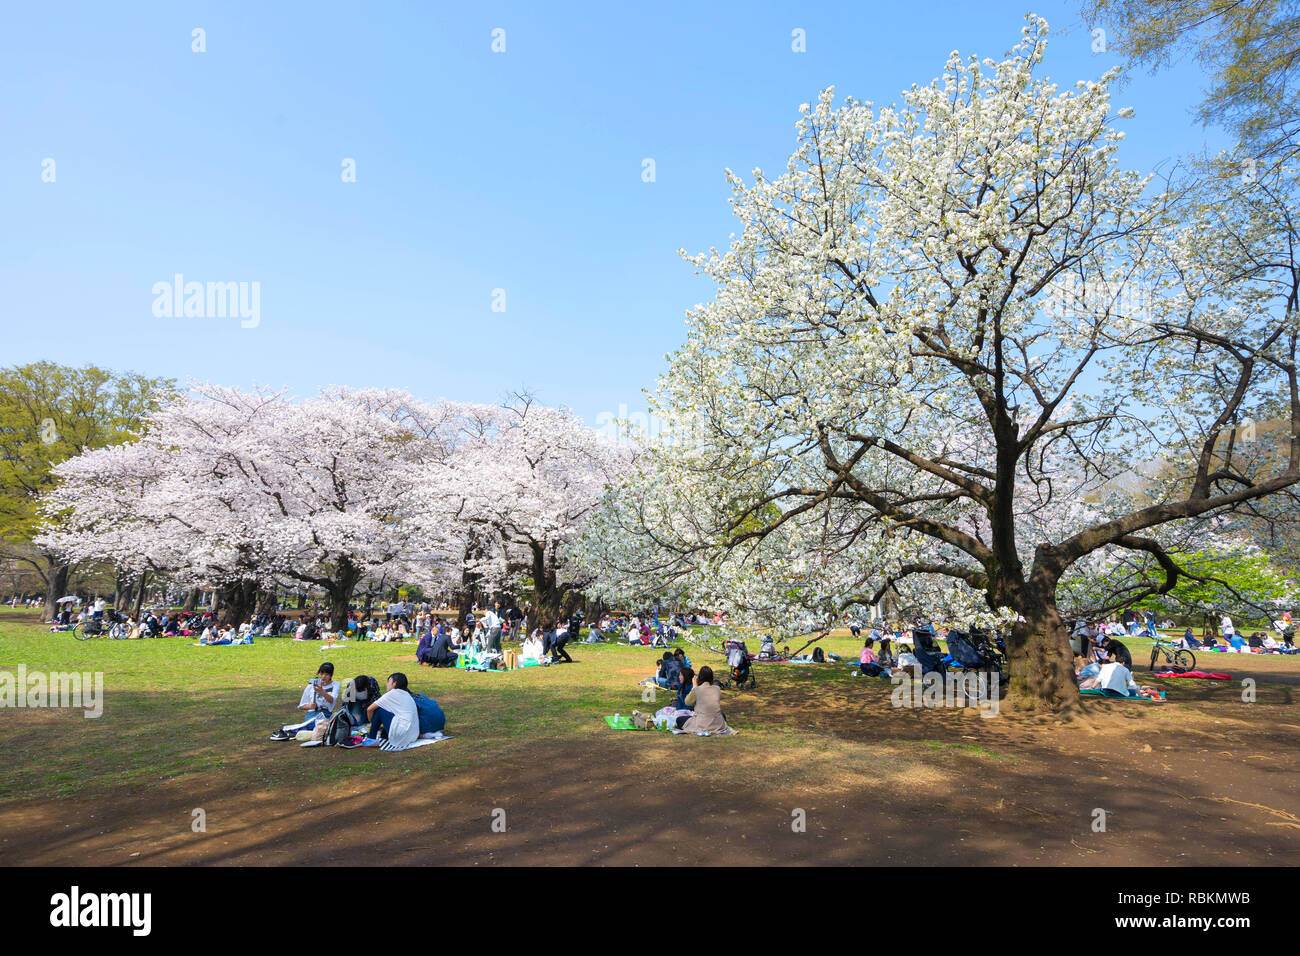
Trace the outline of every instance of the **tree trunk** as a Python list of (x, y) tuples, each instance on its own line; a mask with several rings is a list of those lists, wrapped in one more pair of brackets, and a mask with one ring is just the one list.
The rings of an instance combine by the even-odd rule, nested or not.
[(255, 582), (245, 580), (223, 590), (227, 607), (225, 620), (228, 625), (237, 628), (247, 621), (254, 606), (257, 596), (257, 587)]
[(197, 588), (191, 588), (187, 593), (185, 600), (182, 607), (182, 612), (193, 612), (197, 606), (201, 591)]
[[(478, 596), (478, 582), (482, 576), (471, 572), (462, 563), (462, 574), (461, 585), (454, 594), (457, 608), (457, 626), (461, 626), (472, 609)], [(476, 555), (472, 547), (467, 547), (463, 556), (463, 562), (466, 563)]]
[(346, 630), (351, 599), (362, 573), (349, 560), (343, 560), (338, 563), (333, 581), (328, 590), (329, 600), (330, 629), (334, 632), (342, 632)]
[(1078, 692), (1073, 670), (1068, 632), (1061, 619), (1053, 597), (1044, 599), (1031, 588), (1026, 588), (1026, 592), (1016, 609), (1023, 619), (1014, 626), (1008, 649), (1011, 668), (1011, 683), (1007, 699), (1021, 709), (1049, 709), (1060, 712), (1074, 710), (1078, 705)]
[(125, 579), (121, 570), (115, 568), (114, 572), (115, 592), (114, 590), (113, 608), (121, 613), (125, 605), (129, 603), (131, 590), (129, 582)]
[(536, 620), (530, 620), (530, 626), (548, 630), (555, 628), (560, 616), (560, 595), (556, 586), (556, 574), (554, 562), (547, 560), (548, 556), (542, 545), (534, 543), (530, 545), (533, 559), (533, 616)]
[(148, 577), (146, 572), (142, 572), (140, 576), (133, 615), (132, 619), (138, 623), (141, 619)]
[(47, 583), (45, 601), (44, 620), (52, 620), (59, 608), (57, 603), (58, 598), (65, 596), (69, 574), (69, 567), (66, 563), (58, 562), (51, 562), (51, 566), (46, 578)]

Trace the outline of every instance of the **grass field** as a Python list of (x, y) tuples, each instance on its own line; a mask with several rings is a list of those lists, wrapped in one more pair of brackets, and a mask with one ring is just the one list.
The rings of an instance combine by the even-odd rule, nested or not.
[[(1300, 849), (1293, 780), (1300, 739), (1295, 694), (1300, 687), (1300, 658), (1214, 654), (1202, 666), (1232, 672), (1232, 683), (1168, 681), (1164, 706), (1088, 700), (1083, 720), (1069, 725), (1011, 713), (985, 720), (972, 711), (895, 709), (888, 681), (854, 678), (845, 666), (757, 664), (758, 689), (724, 694), (724, 708), (739, 737), (710, 739), (608, 730), (602, 715), (663, 706), (667, 693), (648, 705), (636, 685), (663, 651), (610, 645), (570, 645), (576, 663), (493, 675), (416, 666), (413, 645), (358, 643), (322, 652), (318, 643), (260, 638), (253, 646), (193, 647), (187, 639), (76, 642), (70, 634), (51, 634), (27, 614), (0, 613), (0, 670), (101, 672), (104, 680), (104, 715), (92, 720), (71, 709), (8, 709), (0, 784), (0, 863), (316, 863), (358, 858), (416, 863), (980, 863), (1280, 863)], [(267, 740), (268, 732), (292, 718), (302, 686), (328, 658), (338, 678), (403, 671), (447, 711), (450, 741), (406, 753), (309, 749)], [(1108, 833), (1093, 833), (1090, 816), (1098, 806), (1114, 813)], [(848, 635), (829, 638), (829, 650), (848, 655), (860, 645)], [(721, 659), (687, 643), (692, 661), (722, 667)], [(1146, 644), (1128, 640), (1143, 681)], [(1255, 701), (1242, 701), (1241, 677), (1257, 681)], [(806, 831), (791, 828), (798, 809), (807, 817)], [(491, 828), (498, 810), (507, 822), (505, 833)], [(201, 808), (207, 829), (191, 825)]]

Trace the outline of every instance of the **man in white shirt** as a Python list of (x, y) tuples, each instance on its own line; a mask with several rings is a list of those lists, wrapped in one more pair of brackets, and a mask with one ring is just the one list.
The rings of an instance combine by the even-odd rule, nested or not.
[(1103, 664), (1097, 678), (1098, 682), (1098, 687), (1104, 690), (1113, 690), (1125, 696), (1132, 696), (1136, 688), (1136, 684), (1132, 679), (1130, 670), (1120, 662), (1112, 661)]
[(486, 635), (485, 650), (499, 653), (501, 649), (501, 639), (502, 625), (499, 611), (500, 607), (499, 602), (495, 602), (493, 607), (485, 612), (482, 623)]

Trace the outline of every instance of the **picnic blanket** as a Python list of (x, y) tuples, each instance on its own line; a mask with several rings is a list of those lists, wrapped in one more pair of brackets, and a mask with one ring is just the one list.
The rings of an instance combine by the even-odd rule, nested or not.
[[(733, 736), (739, 734), (737, 730), (729, 727), (727, 731), (721, 732), (694, 732), (678, 729), (670, 722), (664, 726), (659, 726), (652, 721), (644, 730), (656, 730), (662, 732), (670, 732), (675, 735), (693, 735), (702, 737), (713, 736)], [(613, 729), (624, 730), (638, 730), (631, 715), (613, 715), (604, 717), (605, 722)]]
[(681, 729), (672, 729), (673, 735), (692, 735), (700, 737), (717, 736), (733, 736), (738, 735), (739, 731), (734, 728), (728, 727), (727, 731), (714, 732), (700, 731), (692, 732)]
[(1194, 670), (1181, 672), (1170, 670), (1151, 672), (1151, 677), (1170, 678), (1207, 679), (1212, 680), (1230, 680), (1231, 676), (1227, 673), (1209, 672)]
[(1079, 693), (1082, 695), (1102, 697), (1112, 699), (1140, 702), (1164, 702), (1165, 698), (1165, 691), (1160, 691), (1160, 698), (1152, 698), (1139, 695), (1135, 696), (1127, 696), (1121, 695), (1116, 692), (1100, 688), (1092, 688), (1090, 689), (1081, 689)]
[(380, 742), (377, 749), (385, 751), (399, 751), (412, 749), (440, 742), (451, 738), (450, 736), (441, 731), (423, 734), (408, 746), (395, 746), (389, 740), (385, 739)]
[[(386, 739), (360, 749), (374, 749), (386, 751), (400, 751), (412, 749), (444, 741), (453, 738), (441, 731), (421, 735), (417, 740), (405, 747), (394, 746)], [(317, 740), (309, 740), (299, 745), (303, 747), (314, 747), (323, 746), (323, 741)], [(355, 735), (349, 740), (354, 744), (359, 744), (364, 738)]]
[(503, 672), (487, 666), (489, 659), (486, 655), (462, 652), (458, 655), (455, 667), (456, 669), (486, 672)]
[[(607, 725), (613, 729), (622, 730), (638, 730), (644, 728), (638, 728), (631, 715), (610, 715), (603, 718)], [(649, 730), (665, 730), (666, 728), (657, 727), (653, 723), (644, 729)]]

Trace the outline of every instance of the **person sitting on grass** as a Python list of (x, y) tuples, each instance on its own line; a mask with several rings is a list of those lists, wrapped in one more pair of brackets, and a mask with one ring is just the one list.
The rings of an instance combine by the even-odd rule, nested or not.
[(1074, 667), (1076, 679), (1081, 689), (1088, 689), (1098, 686), (1098, 676), (1102, 666), (1096, 661), (1089, 662), (1082, 654), (1076, 654), (1074, 660)]
[(414, 699), (408, 689), (408, 682), (405, 674), (396, 671), (388, 677), (386, 694), (367, 707), (367, 715), (370, 723), (362, 746), (377, 746), (386, 741), (386, 749), (406, 749), (420, 737), (419, 713)]
[(298, 709), (303, 719), (298, 724), (285, 725), (271, 735), (271, 740), (291, 740), (299, 730), (312, 730), (318, 720), (328, 720), (339, 694), (340, 686), (333, 676), (335, 668), (331, 662), (325, 662), (320, 665), (316, 677), (308, 682), (300, 698)]
[(690, 715), (679, 715), (676, 719), (677, 729), (690, 733), (729, 733), (730, 729), (721, 708), (721, 691), (715, 683), (712, 669), (708, 665), (702, 666), (695, 680), (695, 686), (684, 699), (684, 705), (694, 711)]
[(674, 704), (675, 710), (694, 710), (693, 705), (689, 705), (685, 702), (694, 685), (696, 676), (694, 670), (688, 666), (684, 666), (681, 671), (680, 679)]
[(891, 645), (891, 638), (888, 631), (882, 631), (874, 627), (869, 637), (879, 642), (878, 663), (883, 666), (896, 666), (898, 662), (897, 658), (893, 653)]
[(1109, 661), (1101, 666), (1096, 678), (1096, 686), (1102, 689), (1109, 696), (1133, 697), (1159, 695), (1158, 690), (1152, 687), (1138, 685), (1134, 679), (1129, 667), (1118, 661)]
[(913, 646), (910, 638), (899, 640), (900, 651), (896, 663), (891, 670), (903, 672), (915, 678), (919, 678), (923, 675), (922, 665), (919, 659), (913, 652)]
[(658, 685), (667, 689), (674, 689), (680, 681), (681, 664), (670, 651), (665, 651), (658, 665), (653, 679)]
[(883, 667), (874, 650), (874, 640), (870, 637), (866, 637), (863, 648), (859, 655), (860, 673), (867, 676), (878, 675), (882, 672)]
[(448, 667), (456, 665), (457, 653), (452, 649), (450, 638), (446, 633), (440, 630), (436, 633), (429, 631), (417, 650), (417, 658), (420, 663), (434, 667)]

